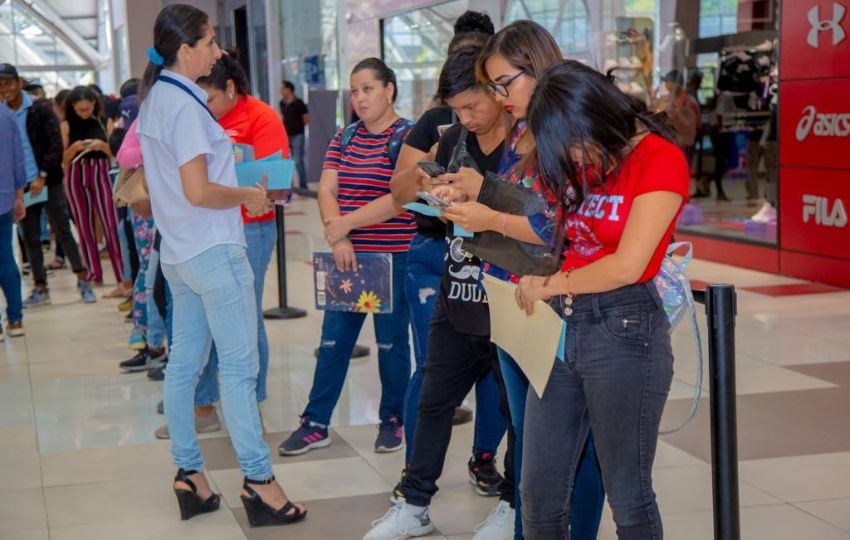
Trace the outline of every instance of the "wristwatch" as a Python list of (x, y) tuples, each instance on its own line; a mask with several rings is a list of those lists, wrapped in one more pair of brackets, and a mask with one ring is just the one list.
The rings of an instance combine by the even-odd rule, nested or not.
[(40, 171), (39, 173), (39, 177), (43, 179), (46, 179), (48, 175), (46, 171)]

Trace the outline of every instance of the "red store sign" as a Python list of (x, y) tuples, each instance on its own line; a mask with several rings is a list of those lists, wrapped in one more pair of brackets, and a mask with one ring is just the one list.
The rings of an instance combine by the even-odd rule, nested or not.
[(850, 172), (830, 170), (793, 168), (783, 168), (781, 181), (780, 228), (782, 249), (845, 259), (850, 259)]
[(783, 81), (780, 97), (780, 129), (779, 142), (781, 146), (780, 161), (782, 165), (793, 166), (850, 169), (850, 79), (835, 79), (815, 81)]
[(781, 32), (780, 79), (785, 80), (828, 78), (842, 76), (850, 76), (850, 0), (782, 0)]

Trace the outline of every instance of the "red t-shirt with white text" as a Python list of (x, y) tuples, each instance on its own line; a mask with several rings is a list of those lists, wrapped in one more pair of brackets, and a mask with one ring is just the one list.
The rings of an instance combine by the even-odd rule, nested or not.
[(589, 188), (585, 199), (579, 209), (567, 218), (566, 223), (569, 246), (563, 266), (564, 270), (583, 267), (617, 251), (634, 199), (640, 195), (652, 192), (665, 191), (681, 194), (683, 198), (681, 205), (638, 282), (645, 282), (655, 277), (659, 270), (680, 212), (687, 201), (689, 189), (689, 168), (682, 151), (674, 144), (654, 134), (649, 134), (643, 138), (623, 162), (617, 175), (600, 185)]

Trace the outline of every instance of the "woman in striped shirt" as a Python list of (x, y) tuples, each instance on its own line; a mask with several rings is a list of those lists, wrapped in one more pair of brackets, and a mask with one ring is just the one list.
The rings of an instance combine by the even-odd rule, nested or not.
[[(337, 133), (328, 146), (318, 191), (318, 204), (325, 228), (325, 236), (332, 249), (337, 267), (342, 271), (356, 268), (358, 253), (392, 253), (393, 314), (374, 314), (382, 392), (379, 414), (381, 423), (375, 446), (375, 452), (392, 452), (403, 448), (402, 419), (404, 397), (410, 375), (409, 318), (403, 285), (408, 247), (415, 228), (413, 216), (395, 206), (390, 191), (390, 183), (401, 142), (412, 125), (410, 121), (399, 117), (394, 108), (397, 92), (396, 75), (378, 58), (367, 58), (356, 65), (350, 77), (351, 105), (361, 120)], [(351, 354), (366, 317), (365, 313), (325, 311), (321, 341), (309, 402), (301, 418), (301, 427), (279, 446), (280, 455), (298, 455), (330, 444), (327, 428), (344, 384)]]

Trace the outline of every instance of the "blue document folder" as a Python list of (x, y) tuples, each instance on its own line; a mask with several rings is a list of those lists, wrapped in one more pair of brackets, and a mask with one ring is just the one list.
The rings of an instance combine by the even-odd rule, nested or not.
[(391, 253), (360, 253), (356, 254), (357, 268), (353, 271), (338, 271), (332, 252), (315, 252), (313, 258), (316, 309), (323, 310), (363, 313), (384, 314), (393, 313), (392, 260)]
[(282, 159), (280, 154), (275, 154), (266, 158), (259, 160), (247, 161), (236, 164), (236, 172), (239, 185), (245, 187), (254, 187), (263, 180), (264, 173), (268, 179), (267, 189), (272, 190), (286, 190), (291, 188), (294, 165), (293, 161), (289, 159)]
[(46, 202), (48, 198), (48, 188), (44, 187), (38, 196), (33, 197), (29, 191), (24, 191), (23, 202), (25, 207), (29, 207), (35, 204)]

